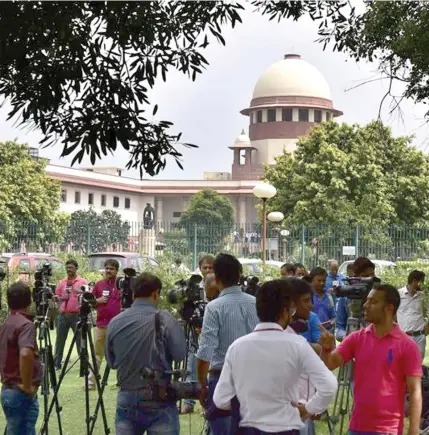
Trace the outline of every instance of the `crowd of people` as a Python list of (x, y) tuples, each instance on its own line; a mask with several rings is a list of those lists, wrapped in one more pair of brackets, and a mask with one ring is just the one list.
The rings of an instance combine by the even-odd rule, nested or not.
[[(133, 285), (134, 302), (130, 308), (121, 311), (121, 293), (116, 284), (119, 265), (114, 259), (105, 262), (105, 279), (95, 284), (93, 291), (97, 322), (93, 332), (97, 364), (92, 370), (89, 388), (94, 389), (102, 358), (117, 372), (118, 391), (115, 426), (118, 435), (150, 433), (179, 434), (179, 411), (175, 399), (154, 394), (153, 380), (142, 375), (145, 369), (165, 374), (156, 382), (168, 383), (173, 364), (187, 359), (189, 379), (198, 380), (201, 392), (198, 398), (213, 435), (298, 435), (315, 434), (313, 422), (326, 412), (337, 392), (337, 380), (332, 371), (350, 361), (354, 361), (353, 386), (354, 403), (349, 428), (350, 435), (403, 434), (406, 396), (408, 396), (408, 435), (418, 435), (422, 408), (421, 376), (428, 325), (422, 292), (425, 275), (420, 271), (412, 271), (405, 286), (399, 290), (388, 284), (376, 283), (362, 301), (364, 327), (351, 333), (348, 329), (350, 306), (348, 298), (337, 297), (334, 289), (342, 285), (346, 277), (338, 273), (338, 263), (330, 260), (328, 270), (318, 267), (308, 272), (302, 264), (285, 264), (281, 269), (279, 278), (264, 283), (254, 296), (245, 293), (239, 284), (243, 268), (236, 257), (221, 253), (216, 257), (203, 256), (198, 266), (203, 277), (202, 291), (207, 302), (195, 354), (187, 345), (182, 324), (168, 311), (158, 309), (162, 288), (160, 278), (148, 273), (139, 274)], [(0, 368), (2, 383), (1, 401), (7, 423), (7, 435), (34, 434), (39, 411), (37, 395), (41, 382), (42, 370), (35, 334), (35, 326), (29, 312), (32, 301), (31, 291), (27, 284), (18, 281), (8, 288), (7, 297), (10, 314), (0, 329)], [(79, 297), (87, 281), (78, 276), (78, 264), (73, 259), (66, 263), (67, 277), (58, 284), (55, 294), (61, 305), (54, 358), (56, 367), (61, 368), (65, 344), (70, 328), (78, 335)], [(375, 266), (368, 258), (360, 257), (346, 270), (349, 277), (371, 277), (375, 275)], [(196, 401), (186, 400), (180, 412), (193, 412)], [(79, 351), (80, 343), (77, 336), (76, 344)]]

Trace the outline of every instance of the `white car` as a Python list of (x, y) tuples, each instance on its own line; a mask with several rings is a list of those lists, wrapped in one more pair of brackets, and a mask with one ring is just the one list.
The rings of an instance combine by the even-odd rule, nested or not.
[[(375, 272), (376, 276), (380, 276), (381, 272), (382, 274), (383, 269), (390, 268), (394, 268), (396, 267), (396, 263), (390, 261), (384, 260), (370, 260), (373, 262), (375, 266)], [(341, 274), (345, 276), (347, 275), (347, 266), (354, 263), (354, 260), (349, 260), (351, 261), (347, 261), (343, 262), (339, 268), (339, 274)]]

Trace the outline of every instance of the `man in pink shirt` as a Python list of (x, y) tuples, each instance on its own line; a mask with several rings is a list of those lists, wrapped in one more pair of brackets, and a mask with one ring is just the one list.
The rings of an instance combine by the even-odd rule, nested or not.
[(76, 260), (67, 260), (66, 267), (67, 278), (61, 280), (55, 291), (55, 299), (60, 302), (61, 306), (58, 321), (57, 333), (54, 359), (56, 368), (61, 369), (64, 348), (70, 327), (76, 335), (76, 344), (79, 353), (80, 345), (80, 331), (76, 334), (78, 320), (79, 306), (78, 297), (82, 292), (80, 286), (87, 285), (87, 281), (81, 277), (77, 275), (78, 268), (78, 264)]
[[(96, 298), (97, 320), (94, 335), (94, 345), (98, 368), (99, 371), (104, 356), (105, 350), (106, 331), (110, 320), (121, 312), (121, 295), (120, 291), (116, 286), (116, 281), (119, 268), (119, 261), (112, 259), (107, 259), (104, 265), (105, 269), (105, 279), (96, 283), (93, 289), (93, 294)], [(95, 389), (95, 378), (93, 373), (91, 372), (89, 380), (89, 385), (90, 389)]]
[(402, 434), (404, 425), (405, 391), (408, 390), (410, 403), (408, 435), (418, 435), (422, 406), (421, 380), (422, 374), (421, 359), (418, 347), (400, 328), (393, 320), (400, 303), (400, 297), (396, 287), (382, 283), (370, 291), (364, 305), (365, 320), (371, 323), (368, 327), (352, 333), (334, 350), (335, 340), (333, 335), (324, 330), (319, 340), (323, 348), (321, 356), (328, 367), (332, 370), (354, 359), (354, 404), (349, 429), (349, 435), (364, 434)]

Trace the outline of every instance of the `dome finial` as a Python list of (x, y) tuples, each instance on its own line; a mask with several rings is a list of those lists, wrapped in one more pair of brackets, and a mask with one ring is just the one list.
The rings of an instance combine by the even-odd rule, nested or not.
[(299, 54), (295, 54), (291, 53), (292, 54), (286, 54), (284, 55), (284, 59), (301, 59), (301, 56)]
[(242, 135), (246, 134), (245, 133), (245, 129), (243, 127), (241, 134)]

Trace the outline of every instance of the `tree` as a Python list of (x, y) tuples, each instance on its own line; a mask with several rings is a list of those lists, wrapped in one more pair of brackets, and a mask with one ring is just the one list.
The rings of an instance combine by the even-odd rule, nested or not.
[(49, 178), (45, 173), (46, 160), (31, 158), (27, 145), (11, 141), (6, 142), (0, 142), (0, 166), (1, 170), (0, 183), (0, 249), (20, 249), (22, 243), (38, 248), (44, 242), (49, 241), (53, 242), (59, 240), (61, 234), (64, 234), (64, 228), (67, 223), (64, 215), (58, 213), (61, 187), (60, 183)]
[(373, 122), (365, 126), (342, 124), (327, 122), (312, 128), (308, 136), (300, 138), (294, 156), (286, 153), (276, 159), (276, 165), (266, 169), (265, 178), (278, 189), (278, 193), (269, 203), (270, 209), (283, 211), (289, 224), (314, 224), (328, 222), (332, 225), (345, 225), (356, 224), (368, 227), (384, 227), (388, 224), (421, 224), (427, 221), (429, 214), (429, 163), (424, 154), (409, 145), (411, 138), (407, 137), (393, 138), (390, 129), (377, 122)]
[(220, 195), (216, 192), (212, 190), (202, 190), (191, 197), (188, 208), (182, 213), (180, 224), (186, 231), (190, 245), (190, 249), (195, 252), (195, 247), (197, 252), (206, 252), (217, 253), (223, 246), (225, 237), (231, 233), (234, 223), (234, 212), (230, 199)]
[[(180, 135), (169, 133), (173, 123), (166, 121), (154, 122), (157, 105), (148, 113), (149, 99), (148, 95), (158, 79), (166, 80), (168, 71), (172, 69), (180, 70), (194, 81), (208, 63), (201, 53), (209, 44), (209, 35), (213, 35), (220, 44), (226, 44), (221, 34), (223, 27), (241, 22), (239, 12), (244, 9), (240, 2), (190, 2), (184, 1), (166, 2), (4, 2), (0, 10), (0, 94), (8, 100), (12, 107), (8, 118), (16, 117), (24, 123), (30, 123), (41, 130), (44, 136), (42, 143), (47, 146), (53, 145), (60, 137), (64, 155), (74, 155), (73, 162), (80, 162), (86, 153), (93, 162), (121, 147), (130, 152), (129, 168), (138, 168), (153, 176), (165, 167), (167, 154), (172, 156), (181, 168), (179, 151)], [(288, 17), (296, 19), (308, 13), (314, 20), (340, 6), (327, 1), (317, 2), (283, 2)], [(254, 1), (256, 7), (267, 2)]]
[(120, 245), (127, 247), (130, 230), (130, 226), (128, 222), (123, 222), (119, 213), (109, 210), (105, 210), (98, 215), (93, 209), (85, 211), (80, 210), (72, 213), (65, 238), (65, 243), (73, 245), (75, 251), (85, 252), (87, 254), (94, 252), (101, 252), (106, 250), (108, 246), (114, 245), (117, 247)]
[[(399, 108), (401, 101), (405, 98), (410, 98), (417, 102), (427, 102), (429, 95), (429, 84), (427, 77), (429, 70), (429, 47), (427, 43), (427, 33), (421, 30), (429, 27), (429, 7), (426, 1), (411, 1), (393, 2), (371, 1), (365, 2), (363, 12), (358, 12), (355, 7), (350, 7), (351, 2), (332, 2), (330, 7), (322, 2), (306, 2), (316, 4), (320, 9), (320, 13), (313, 13), (312, 18), (320, 22), (319, 29), (320, 41), (324, 44), (325, 50), (328, 45), (333, 46), (333, 50), (346, 53), (356, 60), (364, 60), (377, 63), (380, 76), (367, 80), (371, 81), (388, 79), (389, 83), (388, 89), (380, 105), (380, 110), (387, 97), (392, 97), (391, 112)], [(280, 19), (290, 16), (291, 4), (296, 2), (266, 2), (262, 0), (252, 2), (258, 6), (263, 14), (268, 14), (271, 19)], [(400, 81), (403, 85), (403, 92), (399, 95), (395, 95), (391, 88), (394, 80)], [(297, 6), (295, 16), (311, 13), (308, 5)]]

